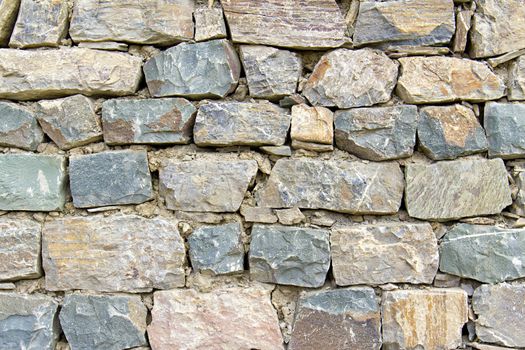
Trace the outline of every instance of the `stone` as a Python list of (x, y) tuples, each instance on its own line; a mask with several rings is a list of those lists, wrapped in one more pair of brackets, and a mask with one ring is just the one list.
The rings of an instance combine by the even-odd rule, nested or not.
[(405, 201), (408, 212), (411, 217), (426, 220), (447, 221), (467, 217), (497, 214), (512, 203), (505, 165), (501, 159), (486, 160), (482, 159), (470, 159), (435, 163), (430, 165), (420, 164), (407, 164), (405, 172), (406, 188)]
[(290, 157), (292, 154), (290, 146), (262, 146), (258, 149), (265, 153), (270, 155), (284, 157)]
[(510, 64), (508, 74), (508, 99), (512, 101), (517, 100), (525, 100), (525, 56), (520, 56)]
[(406, 290), (384, 291), (382, 297), (382, 325), (383, 349), (405, 349), (409, 350), (424, 349), (447, 350), (462, 346), (462, 329), (468, 318), (467, 294), (463, 290), (454, 288), (448, 289), (431, 288), (424, 290)]
[(193, 39), (194, 29), (193, 21), (194, 1), (190, 0), (132, 0), (115, 0), (102, 2), (98, 0), (81, 0), (74, 2), (73, 11), (69, 33), (74, 42), (81, 42), (85, 41), (92, 42), (111, 41), (144, 44), (154, 44), (168, 46), (179, 42)]
[(252, 222), (267, 223), (271, 224), (272, 223), (276, 223), (278, 220), (277, 216), (273, 212), (273, 210), (269, 208), (252, 207), (241, 205), (240, 212), (246, 222)]
[(240, 145), (253, 146), (270, 145), (279, 146), (285, 143), (290, 125), (290, 116), (287, 110), (266, 101), (258, 103), (228, 101), (210, 102), (199, 107), (193, 131), (194, 141), (197, 146), (227, 146)]
[(193, 269), (200, 272), (207, 271), (217, 275), (233, 273), (243, 271), (244, 267), (244, 249), (241, 237), (242, 233), (241, 226), (238, 222), (214, 226), (203, 226), (196, 229), (193, 232), (188, 238), (189, 248), (189, 255)]
[(255, 224), (252, 228), (249, 256), (250, 274), (251, 278), (257, 281), (304, 287), (321, 287), (324, 283), (330, 264), (329, 230), (317, 229), (276, 225), (267, 225)]
[(94, 104), (92, 100), (82, 95), (75, 95), (61, 99), (39, 101), (37, 106), (37, 118), (43, 130), (56, 145), (61, 149), (66, 150), (102, 140), (102, 129), (100, 119), (96, 114)]
[(61, 291), (82, 289), (103, 292), (123, 292), (138, 293), (149, 292), (153, 289), (167, 289), (185, 286), (184, 264), (185, 260), (185, 248), (176, 223), (160, 217), (148, 219), (134, 215), (116, 215), (105, 217), (101, 214), (84, 217), (68, 217), (46, 221), (42, 233), (42, 258), (46, 281), (46, 289), (52, 291)]
[(522, 158), (525, 154), (525, 140), (521, 131), (525, 129), (525, 104), (513, 103), (505, 103), (489, 102), (485, 104), (484, 115), (484, 125), (488, 142), (488, 151), (489, 157), (499, 157), (505, 159)]
[(296, 53), (289, 51), (261, 45), (240, 45), (240, 53), (242, 62), (248, 83), (249, 91), (251, 97), (275, 100), (281, 99), (285, 96), (295, 94), (297, 85), (302, 73), (302, 62), (300, 56)]
[(326, 49), (341, 46), (347, 42), (344, 31), (346, 26), (343, 17), (337, 4), (334, 0), (319, 0), (306, 2), (298, 0), (285, 2), (278, 0), (264, 0), (255, 2), (247, 0), (231, 0), (221, 2), (233, 41), (237, 43), (258, 44), (299, 49)]
[(433, 57), (410, 57), (400, 58), (401, 71), (396, 90), (397, 94), (407, 103), (422, 104), (452, 102), (461, 100), (479, 102), (501, 98), (505, 92), (505, 85), (502, 79), (493, 72), (486, 63), (465, 59), (450, 57), (435, 56)]
[(183, 43), (166, 50), (148, 60), (144, 65), (144, 72), (147, 85), (152, 97), (177, 96), (182, 96), (194, 99), (199, 99), (209, 97), (224, 97), (234, 91), (238, 83), (241, 70), (241, 65), (235, 50), (229, 41), (222, 39), (191, 44)]
[(291, 208), (295, 206), (302, 209), (326, 209), (341, 212), (356, 214), (380, 214), (397, 213), (401, 203), (404, 185), (403, 175), (397, 163), (373, 163), (365, 164), (360, 162), (342, 161), (327, 161), (303, 158), (297, 159), (279, 159), (275, 164), (266, 185), (256, 192), (256, 198), (259, 206), (277, 208)]
[(288, 348), (290, 350), (344, 349), (365, 350), (379, 350), (381, 346), (380, 315), (380, 309), (373, 289), (365, 287), (355, 288), (337, 289), (317, 291), (305, 293), (299, 298), (294, 320), (293, 330)]
[(295, 207), (288, 209), (275, 210), (276, 214), (280, 223), (284, 225), (295, 225), (305, 221), (306, 219), (305, 215), (301, 212), (299, 208)]
[(66, 199), (66, 187), (67, 183), (66, 164), (66, 160), (64, 156), (56, 155), (44, 155), (28, 153), (26, 154), (4, 154), (0, 155), (0, 210), (47, 211), (55, 211), (63, 209)]
[(41, 276), (40, 256), (41, 240), (41, 225), (34, 221), (26, 219), (13, 219), (6, 217), (0, 217), (0, 281), (12, 281), (37, 278)]
[(68, 342), (72, 349), (79, 350), (117, 350), (148, 345), (145, 337), (147, 309), (142, 302), (140, 296), (123, 296), (70, 294), (65, 296), (59, 316), (61, 326)]
[(33, 112), (27, 108), (10, 102), (4, 102), (0, 101), (0, 114), (2, 118), (0, 122), (0, 146), (20, 148), (26, 150), (36, 151), (39, 144), (43, 142), (44, 135)]
[(418, 118), (417, 106), (399, 105), (398, 106), (386, 107), (359, 108), (347, 110), (335, 111), (335, 138), (336, 146), (341, 149), (365, 159), (379, 161), (408, 157), (412, 155), (416, 141), (416, 130)]
[(230, 349), (283, 349), (282, 340), (278, 318), (270, 299), (270, 289), (261, 285), (251, 285), (245, 288), (239, 287), (222, 287), (203, 294), (193, 289), (183, 289), (155, 292), (151, 323), (148, 327), (148, 334), (151, 347), (156, 350), (183, 349), (207, 349), (217, 346)]
[(104, 128), (104, 141), (110, 145), (135, 144), (187, 144), (191, 142), (194, 123), (197, 110), (190, 102), (182, 98), (161, 98), (159, 99), (116, 99), (105, 101), (102, 106), (102, 120)]
[(300, 104), (306, 104), (306, 100), (303, 96), (296, 93), (293, 94), (288, 96), (283, 97), (279, 102), (279, 106), (285, 108), (290, 108), (295, 105)]
[(146, 151), (121, 150), (123, 151), (109, 151), (87, 155), (71, 155), (69, 164), (70, 186), (74, 206), (78, 208), (85, 208), (124, 204), (139, 204), (151, 199), (153, 195), (147, 155)]
[(60, 97), (78, 94), (82, 94), (90, 96), (120, 96), (132, 94), (137, 90), (142, 76), (141, 69), (142, 59), (124, 53), (76, 48), (62, 48), (58, 50), (26, 50), (0, 49), (0, 98), (16, 100), (29, 100)]
[(114, 42), (109, 41), (105, 42), (80, 42), (77, 46), (81, 48), (85, 48), (103, 50), (128, 52), (129, 45), (124, 43)]
[(183, 162), (173, 161), (159, 170), (160, 195), (165, 199), (167, 209), (193, 212), (236, 212), (239, 208), (249, 185), (254, 179), (258, 170), (258, 166), (255, 160), (195, 160)]
[[(495, 57), (486, 59), (487, 63), (493, 68), (495, 68), (520, 56), (524, 54), (525, 54), (525, 48), (517, 50), (515, 50), (507, 53), (500, 56)], [(503, 75), (501, 76), (505, 76), (505, 72), (508, 67), (502, 67), (501, 71), (496, 70), (497, 73)], [(505, 77), (504, 80), (506, 80)]]
[(465, 9), (457, 8), (456, 13), (456, 29), (454, 37), (452, 44), (452, 51), (456, 53), (461, 53), (465, 52), (466, 47), (468, 39), (468, 34), (471, 27), (473, 13), (475, 12), (471, 9)]
[(227, 37), (227, 31), (223, 15), (222, 7), (212, 7), (200, 6), (194, 10), (195, 30), (195, 42), (204, 41), (212, 39), (219, 39)]
[(399, 46), (393, 45), (388, 45), (381, 45), (378, 47), (384, 47), (383, 49), (388, 56), (388, 57), (392, 59), (410, 56), (427, 56), (446, 55), (450, 53), (449, 48), (445, 47), (437, 47), (419, 46), (403, 45)]
[(333, 143), (334, 127), (334, 115), (328, 108), (322, 107), (311, 107), (305, 104), (296, 105), (291, 107), (291, 138), (293, 140), (331, 145)]
[[(525, 216), (525, 172), (520, 171), (515, 178), (515, 182), (518, 189), (518, 192), (511, 208), (513, 212), (520, 216)], [(523, 223), (525, 227), (525, 222), (523, 222)], [(521, 221), (519, 224), (522, 225)]]
[(437, 272), (439, 260), (437, 240), (429, 223), (418, 224), (406, 223), (382, 223), (374, 224), (332, 227), (331, 238), (331, 245), (333, 274), (337, 285), (342, 286), (363, 284), (374, 285), (393, 283), (431, 284)]
[(16, 21), (19, 8), (21, 0), (2, 0), (0, 3), (0, 47), (7, 46), (9, 40), (12, 33), (13, 27)]
[(522, 264), (525, 260), (525, 229), (507, 229), (486, 225), (473, 225), (460, 223), (449, 229), (440, 246), (440, 271), (466, 278), (473, 279), (486, 283), (496, 283), (525, 277), (525, 268)]
[(5, 349), (29, 349), (54, 350), (60, 334), (60, 329), (57, 317), (58, 303), (48, 296), (36, 294), (0, 293), (0, 348)]
[(486, 151), (488, 146), (487, 139), (485, 135), (485, 131), (479, 122), (472, 109), (459, 104), (447, 106), (430, 106), (421, 108), (417, 130), (420, 149), (430, 158), (434, 160), (453, 159), (463, 156)]
[(319, 152), (329, 152), (333, 151), (333, 145), (329, 145), (316, 143), (300, 141), (296, 140), (292, 140), (291, 145), (292, 149), (303, 149), (308, 151)]

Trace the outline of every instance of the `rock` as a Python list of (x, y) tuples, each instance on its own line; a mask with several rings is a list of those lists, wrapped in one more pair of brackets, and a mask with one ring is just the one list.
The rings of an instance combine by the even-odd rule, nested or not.
[(291, 150), (290, 146), (262, 146), (258, 149), (265, 153), (270, 155), (277, 156), (286, 157), (290, 157), (292, 153)]
[(452, 102), (462, 100), (477, 102), (497, 99), (504, 96), (505, 86), (503, 80), (493, 73), (486, 63), (460, 58), (435, 56), (437, 57), (410, 57), (400, 58), (401, 71), (396, 90), (397, 94), (407, 103), (416, 103), (414, 104)]
[(44, 134), (40, 128), (33, 112), (25, 107), (9, 102), (4, 102), (0, 101), (0, 114), (2, 118), (0, 122), (0, 146), (9, 147), (15, 147), (27, 150), (37, 151), (36, 150), (39, 144), (43, 142)]
[(28, 154), (6, 154), (0, 155), (0, 210), (48, 211), (62, 210), (66, 200), (66, 186), (67, 182), (66, 167), (66, 161), (65, 157), (57, 155), (43, 155), (27, 153)]
[(339, 49), (325, 54), (318, 62), (303, 89), (303, 95), (314, 105), (343, 108), (350, 108), (368, 106), (389, 101), (392, 91), (395, 87), (398, 74), (398, 63), (391, 60), (382, 52), (368, 49), (356, 50)]
[(235, 90), (240, 76), (241, 65), (234, 48), (229, 41), (222, 39), (192, 44), (184, 43), (168, 49), (153, 57), (144, 64), (144, 72), (149, 91), (153, 97), (174, 96), (184, 96), (189, 98), (198, 99), (209, 97), (224, 97)]
[[(525, 172), (521, 171), (523, 172), (519, 172), (515, 178), (515, 181), (518, 192), (515, 199), (511, 209), (515, 213), (520, 216), (525, 216)], [(517, 224), (525, 226), (524, 220), (519, 219), (515, 225)]]
[(195, 144), (199, 146), (223, 146), (242, 145), (253, 146), (270, 145), (279, 146), (285, 143), (290, 123), (290, 116), (287, 110), (267, 102), (257, 103), (226, 101), (215, 102), (210, 100), (208, 103), (201, 106), (198, 111), (193, 132)]
[(382, 324), (383, 348), (390, 349), (405, 349), (409, 350), (424, 349), (454, 349), (462, 345), (462, 329), (468, 318), (467, 293), (460, 289), (443, 289), (433, 288), (424, 290), (399, 290), (383, 292), (382, 301)]
[(306, 142), (296, 140), (292, 140), (291, 145), (292, 149), (302, 149), (315, 152), (329, 152), (333, 151), (333, 145), (320, 144), (316, 143)]
[(332, 228), (331, 241), (333, 273), (336, 283), (340, 286), (364, 284), (375, 285), (394, 283), (431, 284), (437, 272), (439, 259), (437, 241), (430, 224), (392, 223), (385, 224), (338, 226)]
[(295, 206), (305, 209), (323, 209), (356, 214), (379, 214), (396, 213), (400, 206), (404, 185), (403, 176), (398, 164), (394, 163), (372, 163), (366, 164), (358, 162), (342, 161), (328, 161), (309, 159), (279, 159), (275, 164), (266, 185), (255, 194), (259, 206), (277, 208), (290, 208)]
[(276, 223), (278, 219), (276, 215), (274, 214), (272, 209), (268, 208), (250, 207), (242, 205), (240, 209), (240, 212), (246, 222), (252, 222), (267, 223), (271, 224), (272, 223)]
[(227, 37), (227, 33), (226, 26), (224, 21), (223, 12), (221, 7), (212, 7), (200, 6), (194, 10), (195, 30), (195, 41), (204, 41), (212, 39), (219, 39)]
[(504, 159), (521, 158), (525, 155), (525, 140), (521, 131), (525, 128), (525, 104), (511, 103), (502, 103), (490, 102), (485, 104), (484, 115), (484, 125), (488, 142), (488, 151), (489, 157), (499, 157)]
[(283, 97), (279, 102), (279, 106), (285, 108), (290, 108), (295, 105), (300, 104), (306, 104), (307, 102), (305, 98), (301, 95), (294, 93), (294, 94), (287, 96)]
[(342, 349), (367, 350), (379, 350), (381, 346), (380, 319), (380, 309), (373, 289), (365, 287), (355, 288), (325, 290), (306, 293), (300, 297), (296, 311), (291, 339), (288, 350)]
[(77, 46), (81, 48), (85, 48), (103, 50), (128, 52), (129, 46), (128, 44), (116, 42), (106, 41), (108, 42), (80, 42)]
[(123, 296), (69, 294), (65, 297), (59, 317), (61, 326), (70, 346), (76, 350), (118, 350), (147, 345), (145, 337), (147, 309), (142, 302), (140, 296)]
[(140, 100), (124, 99), (108, 100), (102, 104), (102, 120), (104, 128), (104, 139), (107, 144), (111, 145), (132, 144), (136, 143), (143, 144), (186, 144), (191, 142), (194, 123), (197, 110), (190, 102), (182, 98), (163, 98), (159, 99), (144, 99)]
[(400, 105), (399, 106), (385, 107), (359, 108), (335, 112), (335, 139), (337, 147), (361, 158), (378, 161), (408, 157), (412, 155), (416, 141), (416, 132), (418, 113), (416, 106)]
[(486, 151), (488, 146), (487, 139), (484, 131), (474, 113), (471, 109), (459, 104), (448, 106), (434, 106), (424, 107), (420, 109), (420, 115), (417, 130), (420, 149), (430, 158), (435, 160), (452, 159), (462, 156)]
[(522, 264), (525, 260), (525, 229), (505, 229), (494, 226), (482, 225), (457, 224), (449, 230), (440, 246), (440, 271), (463, 277), (477, 280), (486, 283), (496, 283), (525, 277), (525, 268)]
[(382, 48), (390, 59), (405, 57), (410, 56), (427, 56), (446, 55), (450, 53), (449, 48), (445, 47), (434, 47), (422, 46), (400, 45), (395, 45), (395, 43), (391, 45), (387, 44), (382, 45), (378, 45), (378, 47)]
[(192, 40), (194, 31), (193, 22), (194, 0), (143, 0), (139, 1), (115, 0), (102, 2), (98, 0), (81, 0), (74, 2), (73, 13), (69, 33), (74, 42), (93, 41), (112, 41), (143, 44), (153, 44), (169, 46), (181, 41)]
[(0, 3), (0, 47), (6, 46), (8, 44), (18, 13), (21, 0), (2, 0)]
[(497, 214), (512, 203), (505, 165), (501, 159), (486, 160), (482, 159), (439, 162), (431, 165), (417, 164), (407, 164), (405, 172), (406, 187), (405, 200), (409, 215), (415, 218), (426, 220), (446, 221), (466, 217)]
[(292, 106), (291, 136), (292, 140), (332, 145), (334, 131), (333, 129), (334, 119), (333, 113), (327, 108), (323, 107), (310, 107), (305, 104)]
[(67, 150), (76, 147), (82, 146), (102, 139), (102, 129), (99, 117), (96, 115), (94, 103), (88, 98), (82, 95), (76, 95), (56, 100), (46, 100), (38, 102), (38, 109), (37, 118), (43, 130), (60, 149)]
[(248, 187), (255, 177), (258, 167), (256, 160), (192, 160), (194, 161), (178, 162), (174, 161), (159, 170), (160, 194), (165, 200), (167, 209), (194, 212), (236, 212), (240, 206)]
[(271, 47), (259, 45), (241, 45), (240, 51), (242, 62), (248, 83), (250, 96), (258, 98), (272, 99), (274, 100), (283, 98), (284, 96), (291, 95), (296, 92), (297, 84), (302, 73), (302, 65), (300, 56), (296, 53)]
[(136, 293), (149, 292), (153, 289), (166, 289), (185, 286), (184, 268), (185, 256), (184, 242), (180, 236), (176, 223), (162, 218), (146, 219), (135, 215), (111, 216), (94, 215), (87, 217), (69, 217), (46, 221), (43, 228), (42, 251), (43, 266), (46, 278), (46, 290), (57, 291), (82, 289), (103, 292), (127, 292)]
[(508, 99), (512, 101), (513, 100), (525, 100), (525, 56), (521, 56), (510, 64), (509, 68), (508, 89)]
[(136, 91), (142, 77), (141, 68), (142, 62), (140, 58), (122, 53), (78, 48), (63, 48), (58, 50), (26, 50), (0, 49), (0, 98), (16, 100), (28, 100), (59, 97), (77, 94), (82, 94), (90, 96), (120, 96), (132, 94)]
[(473, 13), (474, 15), (474, 10), (470, 9), (465, 9), (457, 8), (456, 13), (456, 29), (452, 45), (452, 51), (456, 53), (461, 53), (465, 52), (466, 47), (468, 38), (468, 34), (471, 27), (472, 19)]
[(294, 208), (277, 210), (275, 211), (280, 223), (284, 225), (295, 225), (305, 221), (306, 219), (305, 215), (301, 212), (299, 208), (295, 207), (292, 207)]
[(69, 164), (70, 186), (74, 206), (78, 208), (84, 208), (124, 204), (139, 204), (151, 199), (153, 195), (152, 191), (151, 176), (149, 171), (147, 153), (143, 151), (124, 150), (120, 151), (109, 151), (88, 155), (71, 155)]

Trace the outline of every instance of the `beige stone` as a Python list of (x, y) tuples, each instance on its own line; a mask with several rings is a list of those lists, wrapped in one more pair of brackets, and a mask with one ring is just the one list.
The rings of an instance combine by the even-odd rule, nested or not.
[(292, 149), (302, 149), (315, 152), (330, 152), (334, 149), (333, 145), (322, 144), (309, 142), (300, 141), (296, 140), (292, 140), (291, 145)]
[(514, 61), (510, 64), (508, 74), (508, 88), (509, 86), (508, 99), (511, 100), (525, 100), (525, 56), (520, 56)]
[(291, 137), (292, 139), (305, 142), (310, 142), (324, 144), (332, 144), (334, 131), (333, 128), (333, 112), (324, 107), (310, 107), (305, 104), (292, 106)]
[(252, 222), (267, 223), (271, 224), (272, 223), (276, 223), (278, 219), (271, 208), (250, 207), (242, 205), (240, 209), (240, 212), (246, 222)]
[(452, 45), (452, 51), (457, 53), (461, 53), (465, 51), (468, 37), (468, 33), (471, 27), (471, 21), (474, 11), (469, 9), (462, 9), (458, 8), (456, 12), (456, 29), (455, 34)]
[(0, 47), (6, 46), (9, 41), (17, 16), (20, 4), (20, 0), (2, 0), (0, 3)]
[(227, 37), (227, 32), (222, 9), (221, 7), (208, 7), (202, 6), (195, 9), (194, 15), (195, 23), (195, 41), (203, 41), (213, 39), (218, 39)]
[(306, 218), (299, 208), (295, 207), (291, 208), (278, 210), (275, 211), (280, 223), (284, 225), (295, 225), (305, 221)]

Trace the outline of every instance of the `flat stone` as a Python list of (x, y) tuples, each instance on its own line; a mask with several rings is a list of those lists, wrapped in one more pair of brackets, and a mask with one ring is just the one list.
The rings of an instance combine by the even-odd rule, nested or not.
[(328, 107), (349, 108), (368, 106), (389, 101), (392, 91), (395, 87), (398, 74), (398, 63), (389, 59), (385, 54), (380, 51), (367, 49), (356, 50), (338, 49), (323, 55), (315, 67), (303, 89), (303, 95), (314, 105), (319, 105)]
[(466, 217), (498, 214), (506, 207), (512, 203), (505, 165), (501, 159), (486, 160), (482, 159), (471, 160), (459, 160), (435, 163), (430, 165), (418, 164), (407, 164), (405, 172), (406, 186), (405, 201), (409, 215), (418, 219), (444, 221)]
[(200, 6), (194, 10), (195, 30), (195, 41), (203, 41), (213, 39), (227, 38), (227, 30), (225, 25), (223, 12), (221, 7), (212, 7)]
[(291, 145), (292, 149), (302, 149), (315, 152), (330, 152), (334, 150), (333, 145), (322, 144), (309, 142), (300, 141), (296, 140), (292, 140)]
[(69, 162), (70, 186), (74, 206), (78, 208), (85, 208), (124, 204), (139, 204), (151, 199), (153, 195), (147, 155), (145, 151), (122, 150), (124, 151), (109, 151), (88, 155), (71, 155)]
[(331, 233), (331, 242), (333, 273), (336, 283), (341, 286), (362, 284), (375, 285), (394, 283), (432, 284), (437, 271), (439, 259), (437, 241), (431, 226), (427, 223), (420, 224), (400, 223), (386, 223), (382, 224), (343, 226), (333, 227)]
[(462, 100), (477, 102), (501, 98), (505, 92), (505, 84), (489, 67), (486, 63), (461, 58), (434, 56), (436, 57), (410, 57), (400, 58), (401, 71), (396, 90), (397, 94), (407, 103), (421, 104), (426, 103), (437, 103), (452, 102)]
[(50, 211), (62, 210), (66, 200), (66, 186), (67, 182), (66, 167), (66, 160), (64, 156), (54, 155), (43, 155), (29, 153), (25, 154), (6, 154), (0, 155), (0, 210)]
[(472, 17), (475, 11), (471, 9), (463, 9), (458, 7), (456, 11), (456, 29), (452, 45), (452, 51), (456, 53), (461, 53), (465, 52), (466, 47), (468, 39), (468, 34), (471, 27), (472, 21)]
[(21, 0), (2, 0), (0, 3), (0, 47), (7, 46), (13, 29), (13, 27), (16, 21), (19, 8)]
[(512, 101), (513, 100), (525, 100), (525, 56), (520, 56), (510, 64), (509, 68), (508, 91), (508, 99)]
[(380, 311), (373, 288), (361, 287), (363, 288), (354, 288), (326, 290), (305, 293), (300, 297), (295, 315), (293, 329), (288, 349), (295, 350), (342, 349), (367, 350), (379, 350), (381, 346)]
[(452, 159), (462, 156), (486, 151), (488, 146), (487, 139), (485, 135), (485, 131), (480, 124), (472, 109), (466, 107), (462, 105), (457, 104), (449, 106), (434, 106), (424, 107), (420, 109), (420, 115), (417, 130), (420, 149), (430, 158), (435, 160)]
[(400, 207), (404, 185), (403, 175), (397, 163), (373, 163), (365, 164), (360, 162), (340, 161), (327, 161), (303, 158), (305, 159), (279, 159), (275, 164), (266, 185), (255, 194), (259, 206), (277, 208), (290, 208), (296, 206), (303, 209), (323, 209), (356, 214), (379, 214), (396, 213)]
[(401, 105), (389, 107), (358, 108), (349, 110), (335, 111), (335, 139), (337, 147), (361, 158), (378, 161), (408, 157), (412, 155), (416, 141), (416, 132), (418, 113), (416, 106)]
[(283, 97), (279, 102), (280, 107), (286, 108), (290, 108), (295, 105), (300, 104), (304, 104), (307, 102), (305, 98), (297, 93), (287, 96)]
[(449, 47), (434, 47), (424, 46), (402, 45), (397, 45), (394, 43), (390, 44), (376, 45), (376, 46), (382, 49), (391, 59), (404, 57), (411, 56), (427, 56), (446, 55), (450, 53)]
[(311, 107), (305, 104), (292, 106), (291, 118), (292, 116), (291, 127), (291, 136), (292, 140), (332, 145), (334, 132), (334, 113), (327, 108), (323, 107)]
[(192, 160), (194, 161), (178, 162), (174, 161), (159, 170), (160, 194), (165, 200), (167, 209), (194, 212), (236, 212), (240, 206), (248, 187), (255, 177), (258, 170), (257, 162), (253, 160)]
[(195, 144), (199, 146), (223, 146), (242, 145), (253, 146), (270, 145), (279, 146), (285, 143), (290, 125), (290, 116), (287, 110), (266, 101), (258, 103), (226, 101), (215, 102), (210, 100), (208, 103), (201, 106), (198, 111), (193, 132)]
[(57, 50), (28, 50), (0, 49), (0, 98), (16, 100), (28, 100), (60, 97), (77, 94), (82, 94), (90, 96), (120, 96), (132, 94), (137, 90), (142, 76), (141, 67), (142, 59), (124, 53), (76, 48), (62, 48)]
[(59, 316), (61, 326), (68, 342), (72, 349), (79, 350), (118, 350), (147, 345), (145, 337), (147, 309), (143, 304), (140, 296), (118, 296), (70, 294), (65, 297)]
[(46, 289), (52, 291), (72, 290), (81, 289), (104, 292), (127, 292), (136, 293), (149, 292), (153, 289), (167, 289), (185, 286), (184, 266), (185, 258), (184, 242), (180, 236), (176, 223), (162, 218), (147, 219), (133, 215), (123, 215), (105, 217), (101, 214), (87, 217), (69, 217), (46, 221), (43, 228), (42, 249), (42, 258), (46, 279)]
[(109, 41), (105, 41), (107, 42), (80, 42), (77, 46), (81, 48), (85, 48), (102, 50), (127, 52), (130, 45), (123, 43)]
[(270, 155), (285, 157), (290, 157), (292, 154), (290, 146), (261, 146), (259, 149), (263, 152)]
[(523, 172), (519, 172), (515, 178), (516, 187), (518, 188), (518, 192), (515, 199), (511, 209), (515, 213), (520, 216), (525, 216), (525, 172), (521, 171)]
[(224, 97), (235, 90), (240, 76), (241, 65), (235, 50), (229, 41), (221, 39), (191, 44), (183, 43), (168, 49), (153, 57), (144, 64), (144, 72), (149, 91), (153, 97), (174, 96), (184, 96), (189, 98), (198, 99), (209, 97)]
[(488, 142), (488, 151), (489, 157), (499, 157), (504, 159), (521, 158), (525, 155), (525, 140), (521, 131), (525, 128), (525, 104), (511, 103), (502, 103), (490, 102), (485, 104), (484, 115), (484, 125)]
[(190, 102), (182, 98), (162, 98), (160, 99), (115, 99), (104, 102), (102, 106), (102, 120), (104, 128), (104, 141), (110, 145), (135, 144), (186, 144), (191, 142), (194, 123), (197, 110)]
[[(510, 61), (520, 56), (525, 54), (525, 48), (517, 50), (515, 50), (507, 53), (500, 56), (495, 57), (486, 59), (487, 63), (493, 68), (495, 68), (502, 64)], [(504, 75), (503, 71), (505, 70), (504, 68), (500, 74)]]
[(32, 111), (22, 106), (9, 102), (0, 102), (0, 114), (2, 118), (0, 122), (0, 146), (21, 148), (22, 149), (35, 151), (40, 143), (43, 142), (44, 135)]
[(306, 219), (305, 215), (303, 214), (299, 208), (295, 207), (292, 208), (277, 210), (275, 212), (277, 216), (280, 223), (284, 225), (295, 225), (305, 221)]
[(274, 214), (272, 209), (270, 208), (250, 207), (242, 205), (240, 209), (240, 212), (246, 222), (272, 223), (276, 223), (278, 220), (277, 216)]
[(0, 217), (0, 281), (14, 281), (22, 279), (28, 279), (37, 278), (41, 276), (40, 259), (40, 255), (41, 225), (35, 221), (24, 219), (13, 219), (6, 217)]

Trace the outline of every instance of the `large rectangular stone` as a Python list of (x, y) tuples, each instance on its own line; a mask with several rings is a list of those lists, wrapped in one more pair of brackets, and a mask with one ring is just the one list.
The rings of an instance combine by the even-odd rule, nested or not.
[(490, 157), (497, 157), (505, 159), (518, 158), (523, 158), (525, 155), (525, 138), (522, 136), (525, 129), (525, 103), (506, 103), (490, 102), (485, 104), (484, 115), (484, 125), (488, 142), (488, 153)]

